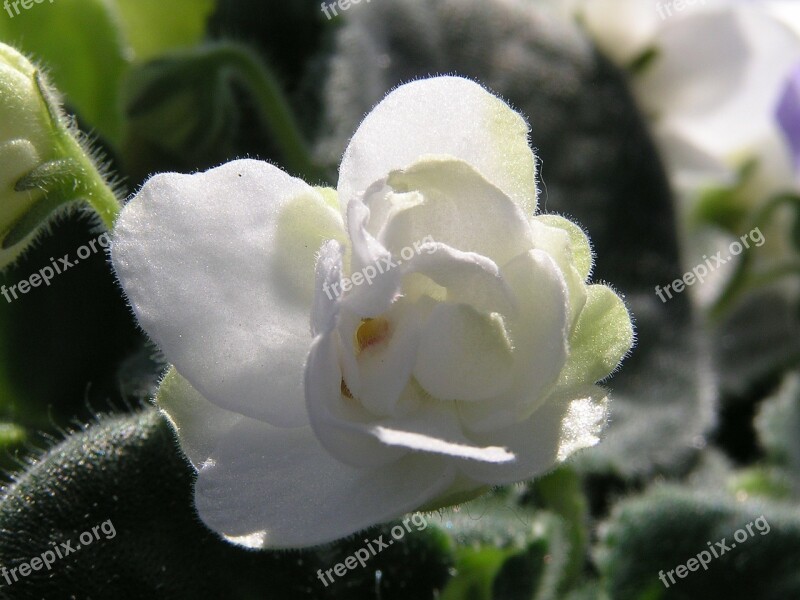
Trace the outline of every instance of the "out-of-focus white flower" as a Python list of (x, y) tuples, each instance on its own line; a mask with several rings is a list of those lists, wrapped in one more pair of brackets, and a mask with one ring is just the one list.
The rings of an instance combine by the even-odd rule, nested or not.
[(674, 181), (680, 183), (702, 182), (704, 174), (711, 183), (718, 183), (718, 174), (734, 170), (750, 159), (758, 160), (762, 192), (766, 194), (792, 184), (791, 166), (789, 153), (775, 117), (775, 111), (787, 76), (800, 58), (800, 40), (789, 29), (756, 6), (736, 5), (696, 12), (665, 24), (653, 40), (657, 55), (650, 67), (634, 80), (634, 90), (645, 112), (653, 118), (655, 131)]
[(580, 21), (591, 35), (600, 49), (618, 65), (628, 65), (649, 48), (661, 22), (657, 12), (655, 1), (629, 0), (573, 0), (566, 4), (553, 0), (565, 12)]
[(608, 286), (587, 284), (593, 257), (582, 229), (558, 216), (537, 215), (536, 160), (528, 144), (526, 122), (503, 102), (469, 79), (441, 77), (411, 83), (394, 90), (367, 116), (352, 139), (342, 161), (337, 191), (316, 189), (262, 161), (235, 161), (199, 175), (155, 175), (124, 209), (116, 226), (112, 254), (115, 269), (140, 322), (173, 365), (156, 399), (177, 430), (183, 450), (198, 469), (195, 503), (203, 522), (232, 541), (252, 547), (299, 547), (327, 542), (410, 511), (447, 505), (475, 496), (491, 486), (527, 479), (547, 470), (576, 450), (594, 444), (606, 418), (607, 393), (594, 383), (608, 376), (631, 347), (633, 334), (628, 311)]
[(797, 10), (784, 2), (748, 2), (736, 0), (655, 0), (649, 3), (638, 0), (577, 0), (570, 10), (582, 22), (604, 52), (624, 69), (649, 52), (650, 58), (638, 72), (632, 73), (632, 88), (643, 111), (650, 120), (675, 188), (691, 199), (704, 186), (733, 183), (737, 169), (752, 158), (759, 162), (755, 183), (761, 196), (757, 201), (791, 185), (793, 181), (789, 149), (780, 131), (775, 112), (786, 78), (800, 59), (800, 21)]

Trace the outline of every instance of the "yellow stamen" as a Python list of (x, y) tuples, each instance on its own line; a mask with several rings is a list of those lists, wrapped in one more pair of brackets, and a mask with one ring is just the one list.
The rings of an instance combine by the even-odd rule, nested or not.
[(360, 352), (367, 348), (375, 345), (381, 342), (388, 337), (389, 331), (389, 323), (385, 318), (380, 317), (376, 318), (371, 318), (363, 319), (356, 332), (356, 339), (358, 351)]

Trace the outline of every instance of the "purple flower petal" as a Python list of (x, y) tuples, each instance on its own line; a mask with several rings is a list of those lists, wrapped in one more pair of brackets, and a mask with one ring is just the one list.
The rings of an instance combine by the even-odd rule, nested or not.
[(778, 105), (776, 115), (780, 126), (783, 131), (790, 146), (796, 171), (800, 171), (800, 65), (797, 65), (791, 72), (787, 80)]

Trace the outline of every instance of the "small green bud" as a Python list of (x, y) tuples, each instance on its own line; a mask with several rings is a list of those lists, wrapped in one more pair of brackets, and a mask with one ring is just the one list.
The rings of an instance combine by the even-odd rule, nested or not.
[[(37, 71), (35, 66), (13, 48), (0, 43), (0, 234), (4, 238), (24, 214), (43, 197), (40, 189), (17, 191), (16, 186), (19, 179), (53, 156), (55, 149), (51, 134), (52, 128), (50, 113), (37, 83)], [(10, 248), (0, 250), (0, 267), (12, 262), (24, 248), (24, 244), (17, 244)]]
[(78, 140), (67, 118), (63, 116), (56, 93), (36, 66), (14, 48), (0, 42), (0, 270), (16, 260), (30, 244), (46, 222), (71, 202), (86, 200), (110, 228), (120, 205), (85, 149)]

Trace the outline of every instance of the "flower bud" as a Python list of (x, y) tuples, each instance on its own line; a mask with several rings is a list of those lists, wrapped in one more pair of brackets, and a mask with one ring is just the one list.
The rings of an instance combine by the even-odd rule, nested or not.
[(34, 239), (45, 223), (66, 206), (75, 201), (86, 201), (109, 228), (119, 209), (118, 200), (62, 112), (56, 94), (49, 86), (38, 68), (12, 47), (0, 43), (0, 270), (16, 260)]
[(40, 77), (35, 66), (16, 50), (0, 43), (0, 268), (12, 262), (22, 251), (36, 232), (30, 232), (24, 239), (10, 245), (5, 242), (8, 235), (20, 221), (43, 197), (43, 192), (38, 188), (19, 190), (17, 184), (26, 175), (43, 163), (53, 159), (56, 152), (52, 121), (46, 100), (40, 90)]

